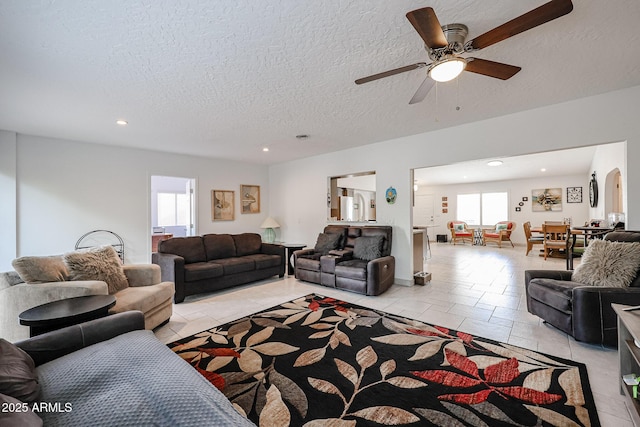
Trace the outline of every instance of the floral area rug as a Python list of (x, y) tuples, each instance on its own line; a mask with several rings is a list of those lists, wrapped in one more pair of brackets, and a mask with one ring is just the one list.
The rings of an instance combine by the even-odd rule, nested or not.
[(188, 362), (227, 396), (237, 409), (259, 426), (377, 426), (396, 425), (419, 426), (600, 426), (589, 385), (585, 365), (548, 355), (322, 296), (312, 294), (169, 344), (170, 348)]

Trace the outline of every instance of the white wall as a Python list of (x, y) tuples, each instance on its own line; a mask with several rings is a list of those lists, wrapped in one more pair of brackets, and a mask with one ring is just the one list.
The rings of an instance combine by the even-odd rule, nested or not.
[[(271, 198), (271, 213), (279, 218), (283, 239), (313, 245), (317, 236), (326, 224), (326, 177), (372, 170), (376, 170), (377, 207), (378, 223), (395, 225), (392, 252), (396, 259), (396, 282), (412, 283), (411, 201), (412, 179), (410, 171), (415, 168), (450, 164), (468, 160), (517, 155), (613, 142), (627, 141), (626, 164), (637, 164), (640, 160), (640, 123), (635, 116), (640, 98), (640, 87), (627, 89), (469, 124), (421, 134), (272, 166), (269, 170)], [(640, 229), (640, 198), (630, 196), (627, 207), (627, 229)], [(640, 194), (640, 168), (626, 168), (625, 186), (629, 195)], [(399, 193), (395, 204), (389, 206), (384, 199), (384, 190), (393, 185)]]
[[(584, 175), (550, 177), (465, 184), (432, 187), (426, 186), (420, 187), (417, 194), (434, 194), (435, 206), (435, 223), (437, 227), (429, 230), (430, 239), (435, 240), (436, 234), (445, 234), (450, 240), (450, 233), (446, 227), (447, 221), (456, 220), (457, 200), (457, 194), (496, 192), (508, 192), (509, 206), (508, 217), (503, 220), (515, 221), (516, 227), (510, 239), (516, 244), (527, 244), (522, 224), (528, 221), (534, 226), (540, 225), (545, 221), (561, 221), (565, 218), (572, 218), (572, 223), (581, 225), (589, 219), (589, 206), (587, 193), (588, 177)], [(532, 208), (532, 190), (546, 188), (563, 188), (562, 212), (534, 212)], [(566, 203), (566, 187), (583, 187), (583, 203)], [(441, 197), (447, 197), (448, 213), (442, 213)], [(514, 208), (519, 207), (519, 202), (523, 203), (520, 212), (516, 212)], [(527, 197), (528, 201), (522, 201), (522, 197)], [(417, 197), (417, 201), (422, 199)], [(420, 207), (416, 206), (414, 210)]]
[(9, 263), (16, 253), (17, 235), (17, 203), (16, 158), (16, 137), (15, 133), (4, 131), (0, 131), (0, 270), (3, 271), (10, 269)]
[[(2, 239), (0, 266), (3, 270), (9, 269), (11, 260), (16, 256), (57, 254), (73, 250), (77, 239), (86, 232), (97, 229), (105, 229), (115, 232), (125, 240), (126, 263), (142, 263), (150, 261), (150, 175), (187, 176), (197, 178), (197, 228), (200, 234), (213, 233), (263, 232), (259, 227), (268, 214), (269, 200), (267, 167), (258, 165), (149, 151), (75, 142), (18, 134), (16, 155), (5, 157), (4, 142), (0, 171), (11, 179), (11, 156), (17, 167), (13, 174), (18, 189), (16, 195), (2, 193), (2, 206), (6, 202), (17, 204), (17, 239)], [(235, 221), (211, 222), (211, 189), (232, 190), (236, 192)], [(240, 214), (239, 196), (240, 184), (261, 185), (261, 214)]]

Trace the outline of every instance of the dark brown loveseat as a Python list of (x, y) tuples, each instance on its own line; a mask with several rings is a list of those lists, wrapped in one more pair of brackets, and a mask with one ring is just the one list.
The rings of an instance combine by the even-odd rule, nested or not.
[[(634, 306), (640, 305), (640, 271), (627, 287), (591, 286), (574, 281), (573, 271), (553, 270), (526, 270), (525, 275), (525, 284), (527, 308), (530, 313), (538, 316), (548, 323), (569, 334), (579, 341), (615, 347), (617, 343), (617, 317), (611, 306), (612, 302)], [(640, 231), (614, 231), (605, 236), (605, 240), (615, 242), (640, 242)]]
[(255, 233), (233, 234), (208, 234), (201, 236), (172, 238), (159, 242), (158, 252), (152, 254), (152, 263), (160, 265), (163, 280), (173, 281), (175, 285), (175, 293), (174, 302), (181, 303), (186, 296), (230, 287), (276, 276), (283, 277), (285, 269), (285, 254), (283, 246), (272, 244), (262, 243), (260, 235)]
[[(395, 270), (395, 258), (391, 256), (392, 232), (392, 226), (354, 226), (328, 225), (320, 235), (314, 249), (307, 249), (294, 252), (295, 270), (295, 277), (301, 280), (321, 284), (329, 287), (361, 293), (367, 295), (378, 295), (389, 289), (394, 282)], [(360, 251), (365, 242), (369, 246), (374, 245), (373, 251)]]

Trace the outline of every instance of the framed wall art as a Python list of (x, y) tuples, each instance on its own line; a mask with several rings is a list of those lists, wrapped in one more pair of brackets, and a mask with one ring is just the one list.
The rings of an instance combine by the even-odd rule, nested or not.
[(567, 187), (567, 203), (583, 203), (582, 187)]
[(241, 207), (241, 214), (249, 214), (260, 213), (260, 186), (256, 185), (241, 185), (240, 189)]
[(224, 190), (211, 190), (212, 214), (212, 221), (233, 221), (235, 208), (234, 203), (234, 191)]
[(540, 189), (532, 190), (532, 212), (543, 212), (547, 211), (558, 212), (562, 211), (562, 195), (563, 193), (562, 188), (548, 188), (544, 189)]

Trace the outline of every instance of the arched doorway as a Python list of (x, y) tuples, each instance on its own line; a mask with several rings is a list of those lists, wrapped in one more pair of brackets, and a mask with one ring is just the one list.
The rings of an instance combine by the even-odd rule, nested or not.
[(605, 185), (604, 199), (605, 201), (605, 215), (612, 213), (624, 213), (623, 186), (622, 188), (623, 182), (621, 173), (619, 169), (615, 168), (607, 174)]

